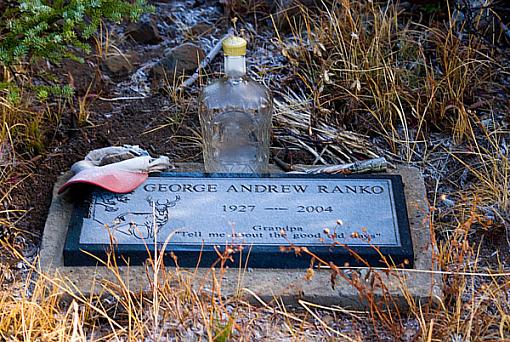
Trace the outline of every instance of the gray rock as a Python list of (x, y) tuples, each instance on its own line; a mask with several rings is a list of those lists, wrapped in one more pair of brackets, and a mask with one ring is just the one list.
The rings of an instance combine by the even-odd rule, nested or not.
[(132, 38), (136, 41), (140, 43), (147, 44), (157, 44), (163, 40), (161, 36), (155, 20), (153, 17), (143, 16), (138, 22), (129, 24), (126, 30), (126, 35)]
[(115, 55), (107, 56), (104, 62), (107, 69), (111, 72), (118, 75), (124, 75), (130, 73), (133, 69), (133, 65), (131, 60), (131, 56), (127, 54), (119, 55)]
[(203, 22), (201, 22), (191, 27), (190, 31), (193, 36), (199, 36), (209, 32), (213, 29), (213, 26), (210, 24)]
[(289, 21), (293, 22), (296, 20), (300, 20), (303, 15), (305, 15), (305, 12), (301, 10), (301, 7), (305, 8), (309, 10), (316, 8), (320, 1), (316, 0), (278, 0), (273, 2), (272, 9), (273, 13), (277, 27), (284, 32), (290, 31)]
[(65, 82), (69, 82), (74, 87), (76, 95), (83, 96), (89, 92), (97, 93), (108, 87), (109, 80), (106, 74), (100, 73), (96, 65), (92, 60), (88, 60), (84, 63), (68, 59), (62, 61), (61, 64), (62, 70), (61, 75), (71, 75), (71, 80)]
[(175, 75), (187, 74), (191, 74), (195, 71), (199, 64), (205, 57), (204, 51), (197, 45), (190, 43), (186, 43), (173, 48), (165, 50), (165, 53), (163, 57), (151, 70), (151, 77), (155, 80), (161, 80), (163, 79), (172, 80)]

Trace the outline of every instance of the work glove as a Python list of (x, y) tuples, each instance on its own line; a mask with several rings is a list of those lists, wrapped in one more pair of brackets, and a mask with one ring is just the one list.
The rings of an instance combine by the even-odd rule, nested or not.
[(115, 193), (127, 193), (132, 191), (142, 184), (148, 177), (148, 173), (165, 171), (171, 169), (169, 158), (165, 156), (161, 156), (158, 158), (151, 157), (148, 152), (136, 146), (126, 145), (120, 147), (108, 147), (90, 151), (83, 160), (79, 161), (72, 165), (71, 170), (74, 175), (59, 189), (58, 193), (61, 193), (74, 184), (81, 183), (97, 186)]

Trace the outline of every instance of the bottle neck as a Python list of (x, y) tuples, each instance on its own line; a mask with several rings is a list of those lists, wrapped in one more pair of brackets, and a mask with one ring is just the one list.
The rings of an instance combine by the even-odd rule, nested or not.
[(243, 77), (246, 73), (246, 67), (245, 56), (225, 56), (224, 61), (225, 73), (228, 78), (239, 78)]

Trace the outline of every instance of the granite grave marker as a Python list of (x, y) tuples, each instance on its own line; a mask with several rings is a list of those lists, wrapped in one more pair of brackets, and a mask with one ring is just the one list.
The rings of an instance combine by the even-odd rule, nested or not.
[[(200, 266), (208, 267), (219, 258), (217, 252), (229, 246), (242, 246), (243, 260), (248, 260), (249, 267), (297, 268), (310, 266), (310, 258), (283, 247), (296, 246), (305, 247), (319, 257), (339, 265), (365, 266), (354, 253), (373, 266), (384, 266), (388, 263), (408, 267), (412, 267), (413, 253), (402, 183), (399, 175), (268, 175), (264, 176), (240, 174), (165, 173), (148, 179), (144, 184), (129, 194), (115, 194), (95, 188), (76, 201), (64, 249), (64, 265), (69, 266), (95, 265), (97, 261), (88, 254), (103, 258), (113, 249), (117, 258), (133, 265), (143, 264), (156, 246), (161, 247), (166, 241), (165, 256), (167, 263), (174, 264), (170, 252), (176, 256), (180, 266), (195, 267), (200, 258)], [(229, 266), (239, 266), (236, 261)]]

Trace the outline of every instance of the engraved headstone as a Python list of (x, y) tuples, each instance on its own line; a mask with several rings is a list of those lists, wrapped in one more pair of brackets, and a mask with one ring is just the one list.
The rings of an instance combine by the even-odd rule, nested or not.
[(98, 261), (90, 255), (105, 259), (112, 250), (119, 260), (135, 265), (143, 264), (156, 247), (160, 250), (164, 246), (165, 260), (172, 264), (176, 258), (179, 266), (194, 267), (200, 261), (200, 266), (209, 266), (218, 259), (218, 254), (229, 246), (241, 251), (232, 255), (235, 260), (230, 266), (239, 266), (239, 257), (251, 267), (297, 268), (310, 266), (310, 256), (297, 253), (295, 247), (305, 247), (315, 255), (336, 264), (383, 266), (389, 264), (412, 267), (413, 253), (401, 178), (396, 175), (274, 175), (268, 176), (205, 174), (164, 173), (159, 176), (151, 177), (140, 187), (128, 194), (116, 194), (96, 189), (77, 201), (71, 221), (64, 251), (64, 265), (95, 265)]

